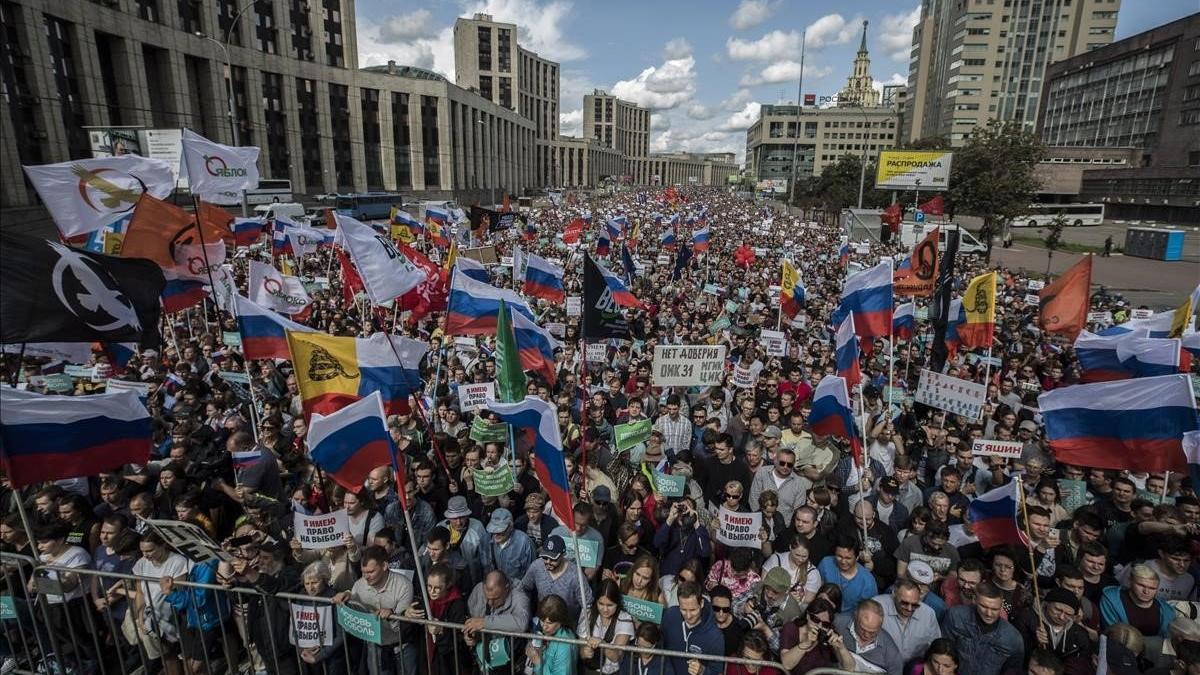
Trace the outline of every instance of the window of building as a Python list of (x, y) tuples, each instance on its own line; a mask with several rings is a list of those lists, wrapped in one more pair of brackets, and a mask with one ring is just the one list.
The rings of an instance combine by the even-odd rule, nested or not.
[(498, 50), (498, 71), (505, 73), (511, 72), (511, 30), (502, 28), (498, 30), (497, 42)]
[(159, 16), (158, 0), (136, 0), (137, 11), (138, 17), (144, 20), (157, 23), (159, 20)]
[(364, 148), (367, 189), (373, 191), (383, 191), (383, 178), (381, 148), (380, 108), (379, 91), (374, 89), (364, 88), (360, 90), (360, 101), (362, 116), (362, 128)]
[(479, 78), (479, 92), (482, 97), (489, 100), (493, 100), (493, 81), (491, 76), (481, 75)]
[(1200, 59), (1191, 63), (1188, 68), (1188, 77), (1200, 75)]
[(512, 108), (512, 79), (509, 77), (499, 77), (499, 104), (507, 108)]
[(309, 22), (308, 6), (305, 0), (291, 0), (289, 14), (292, 27), (292, 56), (299, 59), (310, 61), (314, 59), (312, 44), (312, 32)]
[(344, 85), (329, 83), (329, 100), (333, 147), (342, 150), (335, 152), (333, 160), (337, 190), (341, 192), (354, 192), (353, 163), (351, 153), (343, 151), (351, 145), (349, 98), (348, 87)]
[(52, 70), (57, 96), (57, 100), (60, 104), (63, 123), (67, 133), (69, 156), (74, 159), (91, 157), (91, 150), (88, 135), (83, 127), (86, 123), (83, 113), (76, 64), (73, 51), (74, 41), (74, 25), (55, 17), (44, 14)]
[(492, 70), (492, 32), (490, 27), (486, 26), (478, 26), (477, 31), (478, 55), (478, 66), (479, 70), (486, 71)]
[(423, 170), (426, 189), (437, 189), (440, 185), (440, 159), (439, 154), (440, 144), (438, 124), (438, 98), (433, 96), (422, 96), (420, 108), (423, 149)]
[(1180, 126), (1200, 124), (1200, 108), (1184, 110), (1180, 112)]
[(392, 92), (392, 118), (394, 155), (397, 189), (412, 187), (411, 145), (409, 105), (409, 95), (406, 93)]
[(240, 31), (230, 31), (231, 27), (234, 26), (233, 20), (239, 9), (238, 0), (218, 0), (217, 9), (218, 28), (222, 36), (228, 35), (230, 44), (242, 46)]
[(233, 66), (229, 73), (234, 99), (234, 112), (235, 122), (238, 126), (239, 136), (238, 145), (253, 145), (253, 136), (249, 119), (249, 94), (246, 67)]
[(323, 172), (319, 139), (320, 133), (319, 116), (317, 108), (317, 86), (315, 81), (303, 78), (296, 78), (297, 102), (297, 118), (301, 138), (307, 140), (300, 144), (302, 155), (302, 168), (306, 189), (311, 193), (324, 190)]
[(287, 148), (287, 128), (283, 89), (283, 75), (262, 70), (262, 103), (266, 132), (269, 174), (271, 178), (284, 179), (290, 177), (290, 154)]
[(340, 0), (322, 0), (323, 4), (325, 43), (325, 64), (341, 68), (345, 67), (345, 50), (342, 38), (343, 25), (341, 19)]
[(277, 29), (274, 14), (274, 4), (268, 0), (260, 0), (254, 4), (255, 22), (255, 45), (260, 52), (267, 54), (277, 54)]
[(190, 34), (202, 30), (201, 7), (201, 2), (198, 0), (177, 0), (177, 5), (180, 22), (179, 29)]

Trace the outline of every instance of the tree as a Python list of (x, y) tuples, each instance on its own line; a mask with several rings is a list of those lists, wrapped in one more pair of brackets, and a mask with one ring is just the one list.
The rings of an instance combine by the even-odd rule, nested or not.
[(1048, 254), (1048, 259), (1046, 273), (1047, 278), (1050, 275), (1051, 263), (1054, 251), (1058, 249), (1061, 244), (1062, 238), (1062, 232), (1068, 222), (1065, 216), (1060, 213), (1046, 225), (1047, 232), (1044, 241)]
[(874, 163), (868, 163), (864, 174), (860, 156), (851, 154), (843, 155), (835, 162), (825, 167), (821, 175), (798, 184), (798, 202), (811, 205), (822, 205), (831, 210), (838, 210), (858, 205), (860, 178), (863, 182), (863, 207), (870, 208), (885, 203), (888, 197), (885, 193), (874, 189), (876, 171)]
[(1037, 136), (1016, 122), (991, 120), (987, 125), (973, 132), (963, 147), (955, 151), (948, 196), (957, 213), (965, 213), (981, 217), (984, 225), (979, 234), (987, 244), (987, 259), (990, 263), (992, 240), (999, 225), (1010, 222), (1018, 216), (1024, 214), (1041, 185), (1033, 171), (1043, 155), (1044, 148)]

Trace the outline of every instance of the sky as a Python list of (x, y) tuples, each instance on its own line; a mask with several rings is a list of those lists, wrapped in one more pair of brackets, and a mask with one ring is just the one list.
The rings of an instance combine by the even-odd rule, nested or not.
[[(792, 0), (745, 0), (735, 1), (621, 0), (589, 1), (551, 0), (360, 0), (356, 2), (359, 67), (383, 64), (389, 61), (432, 69), (454, 80), (453, 25), (456, 18), (482, 12), (518, 25), (519, 44), (561, 64), (560, 134), (581, 135), (582, 97), (597, 88), (652, 109), (651, 151), (736, 152), (740, 162), (745, 152), (745, 131), (757, 118), (760, 104), (796, 101), (803, 32), (805, 36), (803, 92), (830, 96), (845, 86), (861, 37), (863, 19), (869, 21), (867, 41), (875, 84), (905, 83), (912, 28), (919, 18), (918, 0), (854, 0), (830, 4)], [(1197, 11), (1196, 0), (1126, 0), (1119, 11), (1116, 39), (1127, 37)]]

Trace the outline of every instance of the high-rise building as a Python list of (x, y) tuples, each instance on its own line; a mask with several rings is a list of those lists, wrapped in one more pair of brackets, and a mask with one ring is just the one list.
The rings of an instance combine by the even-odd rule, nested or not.
[(846, 86), (839, 93), (837, 99), (837, 106), (850, 106), (871, 107), (878, 106), (880, 101), (880, 93), (874, 88), (873, 79), (870, 73), (870, 60), (867, 45), (867, 32), (868, 22), (864, 20), (861, 42), (854, 61), (851, 73), (848, 77)]
[(1047, 65), (1105, 46), (1112, 42), (1121, 0), (922, 0), (920, 19), (913, 32), (905, 118), (909, 125), (906, 136), (912, 139), (945, 137), (954, 145), (961, 145), (974, 128), (990, 119), (1015, 120), (1033, 130), (1037, 119)]
[(592, 94), (583, 96), (583, 136), (595, 139), (606, 147), (614, 148), (630, 157), (643, 157), (649, 154), (650, 111), (634, 103), (622, 100), (601, 90), (594, 90)]
[(535, 124), (535, 184), (549, 186), (557, 182), (555, 165), (557, 154), (553, 149), (559, 130), (560, 69), (558, 64), (518, 45), (516, 24), (493, 21), (492, 15), (477, 13), (471, 18), (458, 18), (454, 27), (455, 77), (459, 86), (477, 91), (482, 96), (521, 115)]

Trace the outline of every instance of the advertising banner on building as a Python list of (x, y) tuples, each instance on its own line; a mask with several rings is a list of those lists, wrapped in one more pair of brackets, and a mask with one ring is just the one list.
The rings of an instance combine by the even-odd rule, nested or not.
[(880, 159), (877, 167), (876, 188), (883, 189), (915, 189), (937, 191), (948, 189), (951, 164), (953, 153), (940, 151), (901, 151), (885, 150), (880, 152)]

